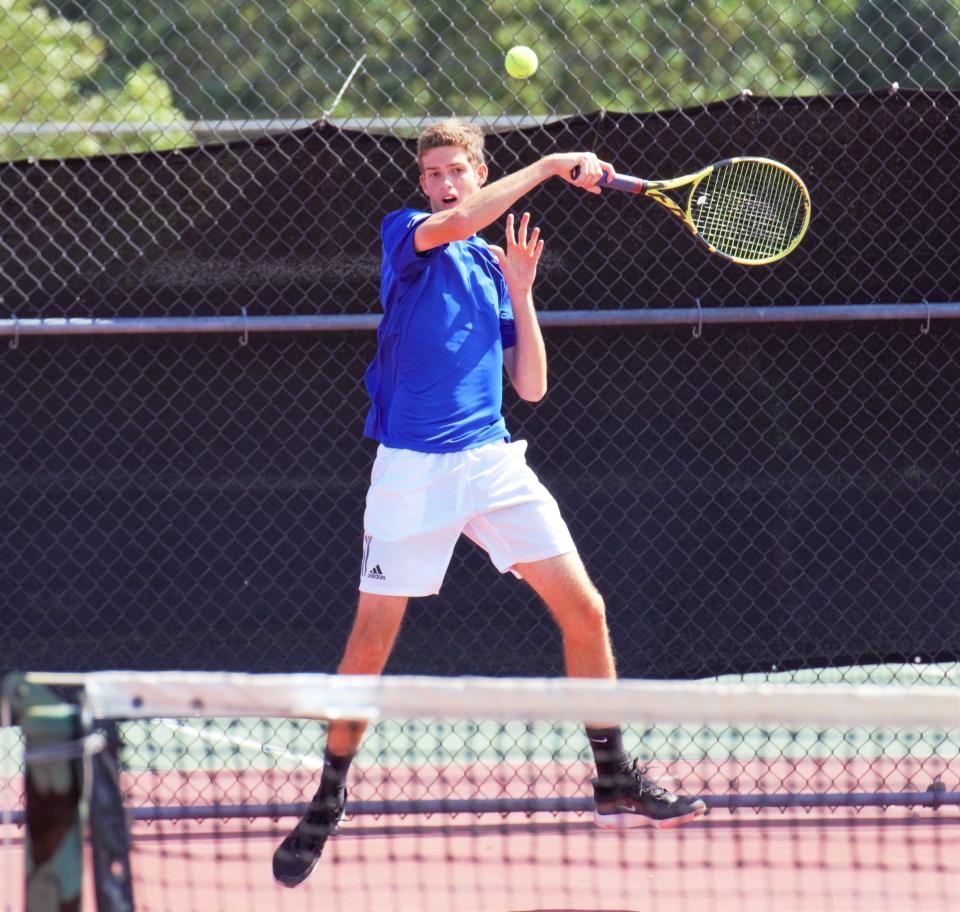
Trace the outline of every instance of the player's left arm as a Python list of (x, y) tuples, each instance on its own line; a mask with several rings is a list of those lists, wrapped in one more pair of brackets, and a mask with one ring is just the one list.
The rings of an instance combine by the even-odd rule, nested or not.
[(500, 265), (512, 302), (516, 335), (516, 345), (504, 351), (504, 364), (511, 382), (520, 397), (529, 401), (539, 401), (547, 391), (547, 368), (544, 342), (534, 308), (532, 290), (538, 264), (543, 248), (539, 227), (529, 231), (530, 213), (523, 214), (516, 232), (512, 213), (507, 216), (505, 248), (489, 245)]

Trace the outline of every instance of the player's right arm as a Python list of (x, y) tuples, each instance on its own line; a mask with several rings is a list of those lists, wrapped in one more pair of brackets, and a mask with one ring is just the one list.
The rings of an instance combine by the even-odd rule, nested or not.
[[(615, 174), (613, 166), (598, 159), (595, 154), (587, 152), (549, 154), (533, 164), (503, 177), (479, 189), (454, 208), (434, 213), (419, 224), (414, 237), (415, 250), (422, 252), (441, 245), (468, 238), (500, 218), (516, 201), (551, 177), (556, 176), (575, 186), (596, 194), (600, 193), (599, 182), (604, 173)], [(576, 167), (580, 169), (576, 179), (571, 176)]]

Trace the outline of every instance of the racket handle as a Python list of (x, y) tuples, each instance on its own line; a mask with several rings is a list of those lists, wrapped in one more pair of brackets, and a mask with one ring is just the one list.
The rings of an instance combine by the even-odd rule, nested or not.
[[(599, 186), (607, 188), (620, 190), (628, 192), (638, 193), (642, 192), (644, 183), (642, 179), (623, 175), (616, 175), (611, 178), (605, 172), (599, 182)], [(580, 167), (576, 166), (571, 172), (571, 178), (575, 180), (579, 177)]]

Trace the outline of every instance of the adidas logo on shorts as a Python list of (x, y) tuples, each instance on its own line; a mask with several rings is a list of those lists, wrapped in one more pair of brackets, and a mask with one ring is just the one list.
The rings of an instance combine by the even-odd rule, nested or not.
[(385, 581), (385, 576), (382, 571), (379, 565), (375, 565), (376, 566), (366, 574), (367, 578)]

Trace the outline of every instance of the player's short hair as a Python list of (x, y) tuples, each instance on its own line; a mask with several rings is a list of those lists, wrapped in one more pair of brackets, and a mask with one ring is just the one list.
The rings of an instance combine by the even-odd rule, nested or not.
[(457, 146), (463, 148), (472, 164), (476, 167), (485, 162), (484, 135), (479, 126), (456, 119), (447, 119), (433, 124), (422, 131), (418, 138), (417, 147), (417, 159), (418, 165), (422, 171), (423, 154), (430, 149), (449, 146)]

